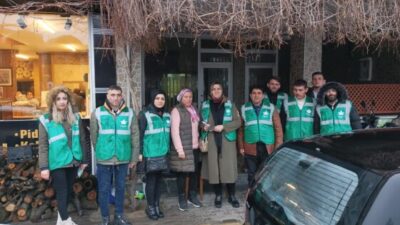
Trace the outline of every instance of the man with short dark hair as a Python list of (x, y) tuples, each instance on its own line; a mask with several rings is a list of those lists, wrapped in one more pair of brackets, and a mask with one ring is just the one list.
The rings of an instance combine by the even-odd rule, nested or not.
[(266, 85), (267, 86), (266, 93), (265, 97), (268, 98), (271, 103), (275, 105), (276, 110), (279, 112), (283, 109), (283, 103), (286, 98), (287, 100), (288, 95), (284, 92), (280, 91), (281, 87), (281, 82), (279, 77), (273, 76), (268, 81)]
[(92, 114), (90, 126), (91, 130), (91, 138), (93, 146), (95, 150), (97, 163), (97, 175), (99, 191), (98, 199), (100, 207), (102, 219), (102, 225), (110, 225), (109, 204), (109, 196), (111, 192), (111, 186), (113, 181), (116, 189), (115, 194), (115, 208), (114, 225), (131, 225), (124, 217), (123, 214), (125, 194), (125, 179), (127, 175), (128, 168), (133, 168), (138, 160), (138, 154), (140, 150), (139, 133), (138, 124), (135, 113), (132, 109), (127, 107), (123, 99), (121, 87), (113, 85), (108, 88), (107, 94), (107, 98), (103, 106), (98, 107)]
[(348, 96), (347, 91), (343, 85), (337, 82), (328, 82), (321, 88), (318, 94), (317, 101), (316, 111), (314, 119), (314, 132), (317, 134), (327, 135), (337, 133), (348, 132), (357, 129), (362, 129), (359, 116), (357, 111), (350, 100), (348, 100)]
[(313, 128), (315, 106), (312, 98), (306, 96), (307, 90), (308, 90), (306, 80), (300, 79), (295, 81), (292, 88), (293, 96), (289, 97), (284, 103), (286, 116), (286, 123), (284, 139), (286, 141), (304, 138), (313, 135)]
[(325, 85), (326, 81), (326, 80), (323, 73), (319, 71), (312, 73), (312, 84), (313, 86), (308, 90), (307, 95), (308, 96), (314, 99), (316, 99), (319, 91), (322, 86)]
[(241, 108), (241, 114), (244, 124), (239, 130), (239, 139), (238, 137), (240, 152), (244, 157), (244, 158), (248, 173), (248, 185), (250, 186), (255, 174), (255, 173), (261, 164), (267, 157), (270, 154), (282, 143), (283, 135), (282, 128), (279, 115), (274, 105), (264, 98), (262, 87), (258, 86), (253, 86), (250, 90), (250, 101), (244, 104)]

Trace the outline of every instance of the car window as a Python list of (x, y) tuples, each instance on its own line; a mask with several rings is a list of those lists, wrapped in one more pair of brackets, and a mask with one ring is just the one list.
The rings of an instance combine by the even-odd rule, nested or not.
[(284, 224), (302, 224), (306, 225), (321, 224), (335, 224), (339, 221), (348, 201), (358, 185), (358, 177), (356, 173), (316, 157), (285, 147), (278, 152), (267, 162), (265, 170), (255, 191), (255, 200), (260, 204), (266, 206), (264, 210), (274, 218)]
[(363, 225), (368, 225), (385, 224), (390, 225), (399, 224), (400, 220), (399, 208), (400, 204), (400, 195), (398, 194), (400, 189), (400, 174), (396, 174), (391, 177), (384, 185), (377, 196), (368, 213), (364, 221), (363, 220)]

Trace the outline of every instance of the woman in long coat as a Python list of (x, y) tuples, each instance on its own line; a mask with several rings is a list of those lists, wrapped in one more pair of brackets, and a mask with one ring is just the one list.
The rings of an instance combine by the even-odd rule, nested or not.
[(235, 196), (235, 183), (238, 175), (237, 166), (237, 162), (236, 131), (241, 125), (240, 115), (235, 105), (224, 96), (223, 91), (223, 87), (221, 83), (215, 82), (210, 85), (210, 99), (203, 102), (201, 111), (202, 121), (202, 133), (201, 138), (204, 139), (207, 135), (208, 141), (208, 151), (202, 158), (202, 169), (201, 173), (203, 178), (207, 179), (209, 183), (213, 185), (216, 197), (215, 198), (215, 207), (219, 208), (222, 207), (222, 192), (223, 184), (226, 184), (229, 196), (228, 201), (235, 208), (239, 207), (239, 203)]

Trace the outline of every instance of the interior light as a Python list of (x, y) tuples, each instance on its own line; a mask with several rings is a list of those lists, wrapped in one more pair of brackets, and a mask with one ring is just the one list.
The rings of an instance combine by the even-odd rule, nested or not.
[(19, 54), (15, 54), (16, 57), (20, 59), (28, 60), (29, 58), (29, 56), (28, 55), (17, 53)]
[(23, 15), (19, 15), (18, 20), (17, 18), (17, 23), (21, 29), (25, 29), (27, 26), (26, 21), (25, 23), (25, 19)]
[(66, 29), (64, 30), (70, 30), (70, 29), (72, 25), (72, 20), (69, 18), (67, 18), (65, 24), (64, 28)]
[(67, 44), (66, 46), (65, 44), (65, 47), (74, 52), (78, 51), (77, 50), (75, 46), (71, 44)]
[(55, 32), (46, 22), (41, 19), (36, 21), (47, 31), (54, 34)]

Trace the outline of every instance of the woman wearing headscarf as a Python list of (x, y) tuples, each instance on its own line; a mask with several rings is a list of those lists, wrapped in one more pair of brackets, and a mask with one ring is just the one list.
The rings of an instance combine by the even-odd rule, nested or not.
[[(169, 151), (170, 145), (170, 114), (165, 111), (166, 95), (164, 91), (160, 90), (155, 90), (151, 92), (151, 103), (139, 115), (139, 123), (141, 146), (141, 153), (138, 160), (147, 159), (145, 158), (162, 159), (159, 157), (165, 157)], [(158, 171), (150, 171), (145, 166), (146, 178), (146, 185), (145, 190), (147, 202), (147, 207), (145, 211), (148, 217), (153, 220), (157, 220), (160, 218), (164, 218), (164, 214), (160, 209), (160, 190), (162, 179), (162, 170)]]
[[(177, 99), (179, 103), (171, 112), (171, 135), (174, 149), (170, 152), (170, 167), (171, 171), (176, 172), (177, 178), (177, 182), (179, 210), (184, 211), (188, 210), (187, 201), (197, 208), (203, 206), (197, 197), (197, 189), (199, 177), (198, 178), (199, 168), (199, 141), (198, 143), (199, 135), (198, 127), (200, 118), (196, 108), (192, 105), (193, 99), (193, 91), (187, 88), (183, 88), (178, 94)], [(190, 177), (188, 199), (185, 198), (185, 181), (186, 177)]]
[(239, 202), (235, 196), (235, 183), (238, 175), (237, 166), (237, 159), (236, 142), (237, 136), (236, 131), (241, 125), (240, 115), (234, 104), (224, 96), (222, 83), (214, 82), (210, 86), (210, 94), (209, 99), (203, 102), (201, 110), (202, 122), (202, 127), (201, 138), (203, 139), (208, 138), (208, 151), (202, 159), (202, 169), (201, 174), (204, 179), (206, 179), (213, 185), (215, 194), (215, 208), (222, 208), (222, 194), (223, 184), (226, 184), (229, 197), (228, 196), (228, 201), (233, 207), (238, 208), (239, 206)]
[(87, 166), (86, 161), (86, 149), (85, 134), (79, 114), (72, 112), (72, 99), (71, 94), (67, 88), (60, 86), (49, 91), (47, 98), (47, 104), (49, 108), (48, 112), (40, 117), (39, 130), (39, 166), (41, 170), (41, 177), (46, 180), (52, 179), (51, 183), (55, 190), (58, 210), (58, 216), (57, 225), (62, 224), (75, 225), (69, 216), (67, 209), (68, 203), (72, 195), (72, 187), (74, 179), (77, 175), (78, 167), (82, 170)]

